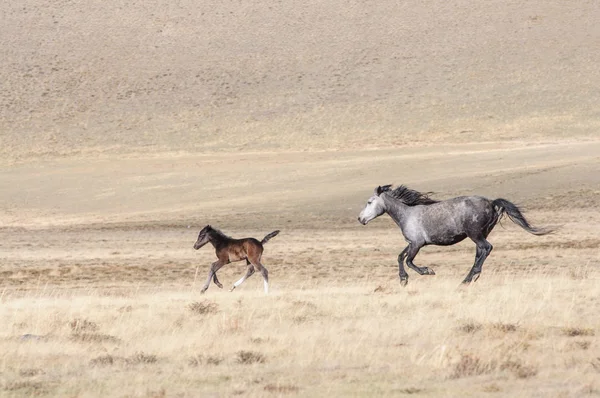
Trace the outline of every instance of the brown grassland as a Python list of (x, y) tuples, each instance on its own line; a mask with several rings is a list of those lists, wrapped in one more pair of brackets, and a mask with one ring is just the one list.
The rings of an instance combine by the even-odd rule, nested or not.
[[(125, 2), (28, 0), (0, 3), (0, 326), (0, 396), (122, 397), (273, 396), (578, 397), (600, 395), (600, 68), (600, 7), (593, 1), (466, 1), (395, 2), (313, 1), (202, 2), (157, 0)], [(387, 215), (363, 227), (355, 219), (375, 186), (388, 183), (405, 184), (441, 199), (472, 194), (505, 198), (524, 206), (533, 225), (559, 227), (555, 234), (536, 238), (505, 219), (489, 236), (494, 248), (480, 279), (467, 288), (458, 285), (473, 263), (474, 243), (423, 248), (415, 262), (435, 269), (437, 276), (419, 276), (409, 270), (409, 286), (400, 287), (396, 259), (406, 242)], [(236, 237), (261, 237), (277, 228), (282, 233), (266, 244), (263, 260), (271, 275), (271, 293), (264, 295), (260, 275), (255, 275), (230, 294), (227, 290), (245, 271), (244, 263), (229, 264), (218, 273), (224, 290), (212, 284), (204, 296), (198, 293), (215, 255), (210, 245), (198, 251), (191, 249), (200, 228), (209, 223)]]

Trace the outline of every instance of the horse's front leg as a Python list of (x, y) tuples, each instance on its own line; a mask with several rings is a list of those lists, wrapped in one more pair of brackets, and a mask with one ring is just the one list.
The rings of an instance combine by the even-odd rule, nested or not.
[(399, 254), (398, 258), (399, 270), (400, 283), (402, 286), (406, 286), (408, 282), (408, 275), (404, 267), (404, 261), (406, 257), (409, 246), (408, 246)]
[(216, 274), (216, 273), (225, 263), (219, 260), (213, 263), (212, 264), (210, 269), (209, 272), (207, 280), (201, 291), (202, 294), (207, 290), (211, 281)]
[(421, 275), (435, 275), (435, 272), (431, 269), (427, 267), (419, 267), (414, 264), (413, 260), (418, 253), (420, 249), (424, 244), (418, 244), (411, 242), (408, 248), (406, 262), (408, 267), (412, 269)]
[(213, 276), (213, 281), (218, 287), (222, 289), (223, 287), (223, 286), (220, 282), (217, 277), (217, 275), (215, 272)]

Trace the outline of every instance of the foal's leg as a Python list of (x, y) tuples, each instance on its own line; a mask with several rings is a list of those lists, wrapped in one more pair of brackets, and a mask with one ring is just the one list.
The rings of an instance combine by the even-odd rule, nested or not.
[(477, 246), (476, 253), (475, 261), (473, 267), (465, 278), (462, 283), (467, 284), (474, 282), (478, 279), (482, 270), (482, 266), (485, 260), (489, 255), (494, 247), (481, 235), (479, 238), (473, 239)]
[(220, 261), (215, 261), (217, 262), (212, 263), (207, 280), (201, 291), (202, 294), (207, 290), (211, 281), (215, 275), (216, 273), (225, 263)]
[(220, 282), (217, 277), (217, 276), (216, 272), (213, 277), (213, 281), (219, 288), (223, 288), (223, 286)]
[(246, 259), (247, 267), (248, 265), (247, 272), (244, 276), (234, 283), (230, 291), (231, 292), (237, 287), (243, 283), (247, 278), (254, 274), (255, 270), (253, 265), (247, 260)]
[(255, 261), (257, 262), (252, 261), (252, 265), (259, 271), (260, 271), (263, 277), (264, 283), (264, 289), (265, 293), (268, 293), (269, 289), (268, 278), (268, 270), (259, 262), (261, 261)]
[(407, 253), (409, 246), (408, 246), (399, 254), (398, 258), (399, 270), (400, 283), (402, 286), (406, 286), (408, 282), (408, 275), (404, 267), (404, 261), (407, 255)]
[(421, 275), (435, 275), (435, 272), (431, 269), (427, 267), (419, 267), (414, 264), (413, 260), (419, 251), (423, 244), (415, 244), (411, 242), (408, 247), (406, 262), (408, 267), (412, 269)]
[(264, 288), (266, 294), (269, 290), (268, 277), (268, 271), (261, 263), (262, 251), (262, 247), (258, 246), (252, 246), (248, 252), (248, 256), (247, 258), (249, 262), (253, 265), (256, 270), (261, 272), (264, 282)]

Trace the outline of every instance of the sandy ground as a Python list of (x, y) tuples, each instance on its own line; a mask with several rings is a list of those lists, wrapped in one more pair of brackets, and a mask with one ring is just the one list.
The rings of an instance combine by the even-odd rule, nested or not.
[[(405, 396), (592, 396), (600, 394), (600, 321), (600, 160), (599, 69), (600, 7), (594, 2), (430, 2), (426, 5), (388, 2), (236, 3), (161, 2), (113, 3), (27, 1), (0, 5), (0, 82), (0, 325), (0, 396)], [(412, 274), (407, 288), (399, 286), (396, 258), (405, 245), (400, 231), (386, 215), (364, 227), (355, 220), (375, 186), (392, 183), (432, 192), (439, 199), (472, 194), (508, 199), (523, 206), (532, 224), (558, 227), (556, 234), (535, 238), (505, 219), (489, 237), (495, 247), (478, 282), (466, 289), (457, 287), (473, 263), (475, 247), (468, 240), (452, 247), (424, 247), (414, 262), (434, 268), (436, 277)], [(265, 297), (258, 274), (231, 293), (212, 285), (204, 296), (198, 293), (215, 255), (209, 247), (192, 250), (198, 230), (209, 223), (234, 237), (261, 237), (277, 228), (282, 232), (265, 247), (264, 262), (270, 271), (271, 293)], [(227, 288), (245, 272), (243, 263), (227, 265), (218, 275)]]

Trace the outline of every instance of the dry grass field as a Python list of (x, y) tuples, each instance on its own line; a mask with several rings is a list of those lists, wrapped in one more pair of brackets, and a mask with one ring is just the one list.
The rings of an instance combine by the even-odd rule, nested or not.
[[(600, 113), (600, 51), (600, 9), (595, 1), (430, 1), (425, 4), (387, 1), (240, 2), (146, 1), (122, 2), (25, 0), (0, 4), (0, 271), (0, 396), (122, 397), (359, 396), (583, 397), (600, 395)], [(471, 194), (507, 198), (525, 207), (533, 225), (559, 227), (554, 234), (536, 238), (505, 219), (489, 236), (494, 248), (476, 284), (458, 286), (474, 262), (475, 246), (467, 241), (451, 247), (424, 247), (414, 262), (434, 268), (436, 276), (420, 276), (409, 270), (408, 287), (400, 287), (396, 259), (406, 242), (387, 215), (363, 227), (355, 219), (377, 184), (402, 183), (440, 199)], [(227, 289), (246, 271), (243, 263), (229, 264), (218, 273), (224, 289), (212, 285), (203, 296), (199, 292), (215, 254), (210, 246), (193, 251), (198, 231), (209, 222), (233, 237), (261, 237), (277, 228), (282, 232), (265, 246), (264, 263), (270, 272), (271, 292), (266, 296), (258, 274), (230, 293)]]

